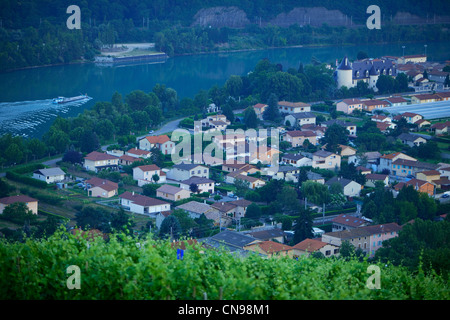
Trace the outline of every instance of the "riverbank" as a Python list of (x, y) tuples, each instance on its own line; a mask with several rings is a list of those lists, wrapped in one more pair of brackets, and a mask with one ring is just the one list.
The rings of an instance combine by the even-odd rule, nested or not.
[[(203, 51), (188, 53), (178, 53), (171, 56), (167, 55), (169, 57), (189, 56), (202, 55), (212, 54), (248, 52), (255, 51), (298, 48), (319, 48), (336, 47), (336, 44), (330, 43), (325, 43), (323, 44), (310, 44), (300, 45), (278, 46), (260, 46), (251, 48), (233, 49), (228, 49), (207, 51)], [(0, 72), (4, 74), (23, 70), (40, 68), (70, 65), (83, 64), (96, 63), (95, 58), (92, 60), (86, 60), (84, 59), (63, 63), (40, 65), (30, 66), (12, 69)], [(361, 45), (362, 46), (368, 45), (368, 43), (344, 43), (339, 45), (340, 47), (355, 46)], [(384, 42), (378, 44), (380, 45), (399, 44), (401, 43), (398, 41), (393, 41), (391, 42)], [(401, 45), (418, 43), (420, 42), (409, 42), (403, 41)], [(96, 57), (101, 57), (105, 55), (96, 55)]]

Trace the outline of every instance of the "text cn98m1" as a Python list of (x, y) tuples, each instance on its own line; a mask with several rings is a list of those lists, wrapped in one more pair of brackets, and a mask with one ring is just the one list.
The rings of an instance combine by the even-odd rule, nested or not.
[(268, 315), (269, 313), (269, 305), (224, 305), (222, 308), (222, 313), (226, 315)]

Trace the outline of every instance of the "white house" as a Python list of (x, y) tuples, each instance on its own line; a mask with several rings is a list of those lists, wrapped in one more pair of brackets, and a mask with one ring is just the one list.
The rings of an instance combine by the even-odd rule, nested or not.
[(283, 163), (292, 165), (298, 167), (308, 166), (312, 166), (312, 159), (306, 157), (300, 154), (284, 154), (281, 158), (281, 162)]
[(312, 166), (313, 168), (317, 168), (335, 170), (336, 168), (340, 168), (341, 164), (341, 156), (325, 150), (319, 150), (314, 153), (313, 152)]
[[(162, 183), (166, 182), (166, 173), (162, 171), (159, 167), (153, 164), (149, 165), (146, 165), (140, 166), (133, 168), (133, 179), (137, 181), (138, 181), (138, 186), (142, 186), (149, 183)], [(154, 178), (155, 173), (159, 178), (158, 177), (157, 182)]]
[(85, 169), (97, 172), (104, 169), (110, 169), (117, 170), (119, 162), (119, 157), (105, 153), (94, 151), (87, 155), (84, 159), (84, 165), (83, 165)]
[(343, 194), (346, 196), (351, 197), (359, 196), (360, 192), (362, 188), (361, 184), (358, 183), (354, 181), (348, 179), (335, 176), (324, 183), (329, 186), (330, 186), (334, 184), (334, 183), (338, 183), (342, 186), (343, 190)]
[(180, 188), (187, 190), (190, 190), (190, 186), (193, 184), (197, 186), (198, 190), (198, 194), (199, 193), (207, 192), (211, 194), (215, 192), (214, 191), (215, 182), (212, 180), (204, 177), (200, 177), (194, 176), (180, 182)]
[(148, 136), (140, 140), (139, 141), (139, 149), (149, 151), (154, 147), (158, 148), (163, 154), (171, 154), (174, 150), (175, 146), (175, 142), (171, 141), (169, 137), (166, 135), (161, 135), (157, 136)]
[(303, 112), (310, 112), (311, 110), (311, 106), (312, 105), (301, 102), (295, 102), (282, 101), (278, 102), (278, 107), (279, 111), (283, 113), (287, 113), (291, 114)]
[(131, 192), (127, 191), (118, 196), (120, 200), (120, 205), (126, 209), (134, 213), (156, 216), (157, 213), (161, 212), (170, 211), (170, 203), (157, 199), (138, 194)]
[(33, 172), (33, 178), (43, 181), (44, 181), (49, 184), (52, 183), (63, 181), (65, 178), (65, 173), (61, 168), (57, 167), (54, 168), (42, 169), (37, 170)]
[(186, 180), (194, 176), (200, 177), (209, 178), (209, 168), (203, 165), (186, 163), (182, 163), (173, 166), (167, 173), (167, 179), (173, 180), (180, 181)]
[(309, 124), (315, 124), (316, 122), (316, 116), (314, 113), (308, 112), (301, 112), (299, 113), (295, 113), (289, 114), (284, 118), (284, 122), (285, 126), (288, 121), (289, 121), (290, 126), (293, 127), (301, 127), (302, 125)]

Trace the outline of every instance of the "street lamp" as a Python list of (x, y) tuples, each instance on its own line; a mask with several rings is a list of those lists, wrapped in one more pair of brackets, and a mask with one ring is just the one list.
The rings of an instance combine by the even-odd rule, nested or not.
[(405, 46), (402, 46), (403, 52), (402, 58), (403, 56), (404, 58), (404, 52)]
[(425, 57), (427, 54), (427, 44), (424, 45), (425, 49)]

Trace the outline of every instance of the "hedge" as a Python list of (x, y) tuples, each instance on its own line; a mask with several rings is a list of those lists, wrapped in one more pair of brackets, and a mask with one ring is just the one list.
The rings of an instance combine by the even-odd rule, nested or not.
[(29, 177), (16, 173), (12, 171), (7, 171), (6, 174), (6, 178), (7, 178), (14, 181), (30, 185), (31, 186), (38, 187), (36, 188), (46, 189), (48, 185), (47, 184), (46, 182)]

